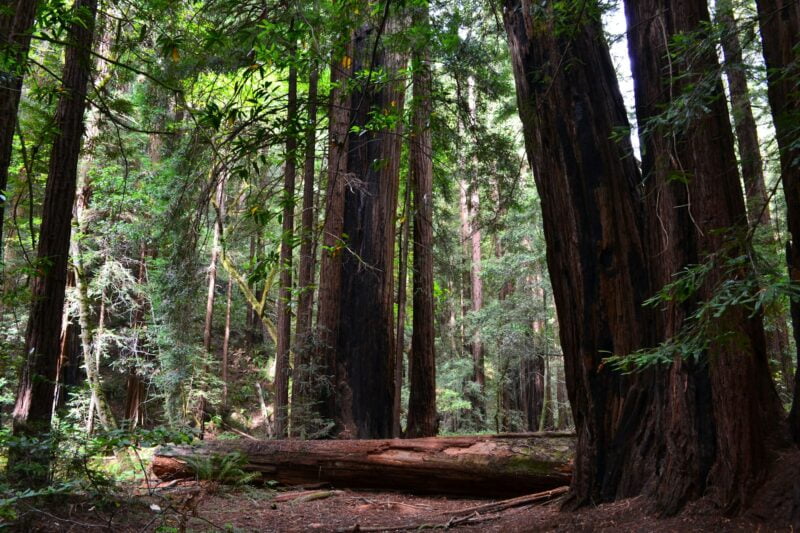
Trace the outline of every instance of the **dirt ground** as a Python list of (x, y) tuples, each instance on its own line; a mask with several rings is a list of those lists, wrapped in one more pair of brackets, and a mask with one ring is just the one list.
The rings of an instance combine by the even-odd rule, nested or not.
[(464, 532), (583, 531), (626, 532), (725, 532), (793, 531), (790, 527), (751, 518), (724, 518), (714, 511), (695, 505), (676, 517), (661, 520), (648, 510), (648, 506), (642, 499), (632, 499), (573, 512), (560, 512), (558, 498), (545, 503), (507, 509), (497, 512), (462, 512), (466, 509), (487, 504), (493, 501), (412, 495), (388, 492), (333, 490), (326, 488), (298, 491), (295, 487), (287, 492), (248, 486), (238, 488), (222, 487), (208, 483), (182, 482), (156, 488), (135, 487), (136, 495), (109, 505), (80, 502), (59, 506), (57, 510), (31, 509), (26, 514), (27, 523), (18, 529), (28, 531), (70, 531), (156, 532), (165, 533), (188, 531), (286, 532), (405, 531), (424, 529), (445, 529)]
[(103, 501), (63, 498), (35, 508), (21, 509), (18, 523), (12, 526), (0, 524), (0, 531), (82, 532), (87, 531), (179, 533), (186, 531), (261, 532), (324, 532), (411, 531), (425, 529), (446, 529), (462, 532), (529, 532), (548, 531), (571, 532), (747, 532), (800, 531), (800, 451), (795, 450), (777, 456), (762, 486), (757, 490), (746, 514), (735, 518), (725, 517), (711, 502), (711, 496), (689, 504), (679, 516), (659, 518), (647, 500), (640, 497), (569, 512), (560, 511), (562, 492), (547, 500), (498, 510), (484, 509), (489, 504), (505, 500), (469, 499), (440, 496), (426, 496), (384, 491), (340, 490), (324, 485), (313, 487), (222, 486), (212, 482), (181, 481), (138, 483)]

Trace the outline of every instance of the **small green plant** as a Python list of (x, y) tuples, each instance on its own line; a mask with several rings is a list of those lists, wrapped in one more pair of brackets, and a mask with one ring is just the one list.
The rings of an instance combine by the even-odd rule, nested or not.
[(249, 473), (244, 470), (247, 460), (245, 456), (239, 453), (229, 453), (224, 455), (220, 454), (214, 454), (207, 456), (190, 457), (186, 459), (186, 463), (194, 473), (197, 480), (203, 480), (214, 481), (227, 484), (240, 485), (248, 484), (258, 477), (258, 473)]

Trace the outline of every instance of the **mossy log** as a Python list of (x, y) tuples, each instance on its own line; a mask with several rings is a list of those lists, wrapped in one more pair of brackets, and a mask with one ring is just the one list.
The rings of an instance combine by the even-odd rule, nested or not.
[(566, 433), (534, 433), (385, 440), (333, 440), (321, 441), (275, 440), (268, 441), (236, 440), (207, 441), (197, 446), (177, 446), (161, 447), (156, 451), (152, 467), (153, 473), (163, 480), (192, 477), (194, 473), (186, 460), (235, 453), (242, 454), (246, 459), (245, 471), (261, 473), (264, 479), (292, 485), (326, 482), (338, 487), (404, 490), (414, 492), (490, 496), (514, 496), (542, 491), (569, 484), (574, 446), (574, 435)]

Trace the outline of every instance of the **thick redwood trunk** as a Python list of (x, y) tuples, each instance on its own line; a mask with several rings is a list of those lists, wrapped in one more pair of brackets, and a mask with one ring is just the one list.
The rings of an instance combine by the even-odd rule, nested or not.
[(23, 75), (30, 45), (31, 33), (38, 4), (37, 0), (12, 0), (3, 4), (4, 13), (0, 13), (0, 52), (7, 58), (3, 65), (12, 65), (13, 72), (0, 72), (0, 259), (3, 252), (3, 230), (4, 212), (7, 195), (8, 173), (12, 155), (13, 139), (16, 130), (17, 116), (22, 90)]
[(574, 440), (573, 435), (563, 434), (532, 434), (392, 440), (272, 441), (211, 441), (200, 447), (164, 447), (157, 450), (153, 464), (153, 474), (163, 479), (193, 476), (184, 458), (238, 452), (247, 458), (246, 471), (259, 472), (267, 479), (289, 484), (329, 482), (338, 487), (367, 488), (382, 488), (420, 492), (491, 496), (528, 494), (568, 484)]
[[(702, 1), (688, 4), (661, 0), (641, 0), (625, 2), (629, 31), (629, 50), (635, 82), (636, 102), (644, 156), (642, 165), (651, 219), (648, 239), (654, 290), (674, 280), (674, 276), (688, 265), (716, 261), (694, 298), (681, 304), (669, 303), (659, 322), (658, 340), (668, 339), (679, 331), (685, 317), (696, 309), (696, 303), (710, 300), (728, 275), (743, 276), (746, 272), (726, 273), (725, 259), (735, 256), (741, 248), (735, 239), (745, 231), (747, 220), (734, 149), (734, 143), (714, 51), (687, 60), (675, 56), (668, 47), (675, 36), (697, 32), (710, 19), (706, 3)], [(702, 357), (708, 365), (676, 360), (665, 391), (669, 408), (663, 411), (669, 453), (661, 473), (658, 493), (661, 505), (672, 511), (687, 499), (701, 495), (707, 481), (719, 503), (729, 508), (746, 502), (763, 473), (768, 460), (766, 441), (780, 418), (780, 408), (770, 375), (761, 316), (751, 316), (750, 310), (737, 306), (729, 308), (704, 334), (713, 338)], [(702, 88), (694, 97), (708, 99), (687, 117), (687, 123), (664, 126), (659, 116), (683, 91)]]
[[(346, 95), (339, 93), (344, 87), (336, 88), (332, 96), (331, 139), (325, 237), (326, 248), (321, 274), (319, 318), (320, 340), (328, 367), (334, 372), (334, 416), (340, 433), (344, 436), (364, 438), (390, 436), (392, 429), (394, 340), (393, 321), (393, 267), (396, 211), (401, 138), (398, 124), (376, 131), (368, 128), (373, 113), (401, 117), (403, 105), (403, 93), (395, 75), (404, 63), (401, 56), (375, 45), (375, 39), (380, 37), (378, 28), (367, 25), (357, 31), (350, 49), (334, 66), (334, 81), (346, 80), (349, 69), (366, 74), (366, 79), (358, 80)], [(376, 82), (374, 71), (382, 68), (387, 72), (389, 81)]]
[[(800, 3), (792, 0), (757, 0), (764, 57), (768, 72), (768, 94), (780, 151), (781, 177), (786, 203), (786, 217), (791, 240), (787, 245), (787, 257), (790, 279), (796, 284), (800, 284), (800, 147), (797, 130), (800, 119), (800, 89), (797, 81), (800, 76)], [(796, 443), (800, 443), (800, 363), (795, 373), (794, 396), (790, 418), (791, 430)], [(800, 299), (795, 299), (791, 304), (792, 323), (798, 356), (800, 356)]]
[[(410, 437), (424, 437), (436, 435), (438, 428), (436, 408), (436, 366), (435, 355), (433, 253), (433, 172), (431, 123), (432, 103), (432, 74), (429, 56), (426, 52), (418, 52), (414, 59), (413, 88), (413, 128), (410, 144), (411, 185), (413, 192), (414, 208), (413, 255), (413, 325), (409, 387), (410, 391), (406, 434)], [(414, 21), (427, 29), (428, 23), (428, 5), (419, 8)]]
[(528, 1), (506, 0), (504, 18), (515, 76), (519, 112), (523, 125), (527, 153), (541, 199), (548, 266), (551, 273), (569, 394), (578, 435), (571, 501), (581, 504), (637, 493), (653, 472), (653, 466), (636, 462), (633, 458), (647, 455), (650, 438), (640, 438), (639, 426), (647, 417), (645, 410), (650, 394), (649, 375), (622, 376), (602, 362), (608, 354), (626, 355), (646, 344), (648, 322), (641, 304), (649, 294), (638, 189), (640, 178), (628, 139), (613, 140), (615, 131), (629, 127), (615, 73), (594, 4), (582, 7), (553, 1), (539, 3), (535, 9)]
[(295, 67), (289, 67), (287, 114), (288, 132), (286, 143), (283, 200), (283, 213), (280, 258), (280, 278), (277, 308), (276, 330), (277, 330), (274, 410), (275, 416), (275, 434), (277, 438), (287, 437), (288, 423), (289, 387), (290, 366), (291, 324), (292, 257), (294, 234), (294, 205), (296, 170), (296, 160), (297, 142), (295, 130), (297, 122), (297, 72)]
[[(14, 413), (14, 431), (17, 435), (45, 433), (49, 431), (57, 363), (59, 354), (61, 325), (65, 295), (73, 203), (75, 196), (87, 87), (91, 66), (90, 55), (97, 4), (95, 0), (77, 0), (74, 7), (80, 18), (70, 26), (69, 38), (76, 45), (67, 47), (62, 81), (63, 87), (55, 115), (55, 135), (51, 152), (37, 255), (38, 272), (33, 282), (33, 301), (26, 334), (25, 363), (20, 379)], [(48, 466), (48, 457), (9, 457), (9, 469), (15, 468), (20, 463), (33, 462)], [(29, 482), (34, 485), (44, 482), (47, 473), (30, 473)]]

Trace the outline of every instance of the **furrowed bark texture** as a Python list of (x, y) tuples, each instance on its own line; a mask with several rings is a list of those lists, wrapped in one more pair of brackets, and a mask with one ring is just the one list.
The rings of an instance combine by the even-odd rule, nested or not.
[[(0, 243), (2, 243), (4, 214), (7, 194), (8, 174), (13, 148), (13, 138), (16, 130), (17, 116), (22, 90), (24, 67), (30, 46), (31, 34), (38, 3), (36, 0), (13, 0), (4, 3), (3, 7), (8, 9), (10, 13), (0, 15), (0, 52), (15, 69), (10, 73), (0, 72), (0, 196)], [(0, 259), (3, 252), (0, 245)]]
[[(368, 24), (356, 30), (348, 52), (334, 64), (334, 79), (341, 84), (351, 70), (366, 75), (351, 86), (335, 88), (332, 97), (331, 140), (324, 252), (320, 286), (319, 328), (324, 358), (333, 373), (333, 413), (340, 436), (354, 438), (389, 437), (392, 430), (394, 339), (393, 322), (393, 265), (401, 138), (398, 124), (375, 127), (372, 116), (402, 116), (403, 92), (396, 79), (396, 74), (405, 62), (402, 55), (385, 50), (381, 42), (375, 47), (375, 42), (387, 28)], [(375, 80), (377, 69), (386, 70), (388, 80)]]
[[(668, 55), (673, 36), (696, 32), (710, 19), (706, 3), (663, 0), (625, 1), (629, 32), (629, 51), (635, 83), (636, 108), (643, 150), (642, 166), (649, 214), (648, 246), (654, 290), (674, 280), (674, 275), (685, 267), (714, 259), (715, 263), (693, 300), (681, 304), (669, 303), (657, 321), (657, 340), (668, 339), (680, 330), (687, 315), (695, 310), (699, 301), (709, 301), (725, 279), (725, 261), (742, 250), (736, 239), (746, 232), (746, 212), (738, 174), (731, 129), (714, 50), (688, 58)], [(663, 420), (668, 452), (656, 491), (660, 503), (667, 512), (676, 510), (688, 499), (700, 496), (707, 487), (721, 506), (732, 509), (746, 502), (764, 472), (768, 458), (766, 441), (780, 418), (780, 406), (771, 380), (761, 316), (734, 305), (705, 334), (714, 337), (703, 357), (709, 364), (700, 366), (679, 360), (673, 365), (665, 390), (668, 409)], [(695, 91), (688, 104), (702, 99), (704, 105), (690, 109), (686, 123), (667, 126), (654, 122), (661, 112), (692, 87)], [(744, 269), (732, 275), (747, 275)]]
[[(780, 151), (781, 177), (786, 203), (786, 217), (791, 240), (787, 245), (787, 260), (790, 278), (796, 284), (800, 284), (800, 146), (798, 130), (800, 123), (800, 45), (800, 3), (790, 0), (757, 0), (764, 58), (768, 71), (768, 94)], [(800, 376), (800, 364), (795, 373), (794, 395), (790, 417), (791, 430), (795, 442), (800, 443)], [(800, 356), (800, 301), (796, 300), (791, 303), (791, 313), (796, 347)]]
[(641, 304), (649, 292), (642, 238), (639, 187), (640, 178), (628, 139), (611, 140), (614, 132), (629, 125), (600, 22), (584, 10), (571, 14), (556, 27), (553, 10), (556, 2), (537, 4), (535, 17), (529, 1), (506, 0), (504, 18), (514, 70), (519, 111), (524, 129), (526, 149), (541, 199), (548, 266), (551, 274), (565, 364), (566, 379), (577, 432), (576, 457), (571, 492), (572, 502), (579, 505), (637, 493), (653, 472), (654, 467), (631, 459), (647, 456), (653, 436), (640, 433), (638, 426), (648, 419), (649, 373), (625, 377), (602, 363), (609, 354), (625, 355), (643, 346), (647, 337), (647, 321)]
[[(90, 55), (97, 4), (96, 0), (77, 0), (74, 8), (81, 18), (70, 26), (69, 37), (72, 46), (67, 46), (63, 76), (63, 88), (55, 114), (55, 137), (50, 155), (48, 176), (43, 205), (40, 238), (37, 251), (38, 271), (33, 281), (32, 294), (33, 302), (26, 334), (25, 359), (13, 414), (15, 435), (37, 434), (49, 431), (59, 349), (59, 342), (65, 295), (73, 203), (75, 196), (87, 87), (91, 66)], [(17, 460), (48, 464), (47, 458), (9, 457), (9, 468), (14, 467)], [(34, 485), (46, 481), (35, 476), (29, 481)]]
[(345, 185), (347, 178), (347, 155), (349, 148), (349, 95), (347, 91), (347, 83), (353, 72), (353, 44), (351, 40), (345, 47), (341, 56), (333, 56), (331, 64), (331, 90), (329, 98), (329, 135), (327, 181), (327, 191), (325, 203), (321, 258), (317, 323), (318, 347), (313, 362), (323, 376), (324, 385), (311, 392), (320, 418), (333, 420), (334, 416), (334, 384), (336, 368), (336, 348), (339, 332), (340, 309), (339, 302), (342, 281), (341, 256), (343, 252), (343, 214)]
[(192, 477), (192, 473), (185, 463), (186, 458), (238, 452), (248, 458), (244, 470), (263, 473), (263, 478), (289, 484), (329, 482), (338, 487), (369, 488), (384, 488), (417, 492), (491, 496), (509, 496), (528, 494), (561, 486), (568, 483), (574, 438), (571, 434), (543, 434), (449, 437), (395, 440), (267, 441), (211, 441), (200, 447), (163, 447), (157, 450), (153, 465), (154, 474), (163, 479)]
[[(347, 250), (342, 255), (341, 328), (338, 342), (337, 387), (338, 412), (345, 435), (363, 438), (389, 437), (392, 429), (394, 339), (393, 320), (393, 265), (401, 138), (399, 126), (366, 133), (350, 133), (348, 160), (349, 180), (345, 187), (343, 231), (346, 235)], [(399, 54), (380, 49), (374, 54), (374, 39), (383, 37), (372, 27), (364, 27), (356, 33), (353, 58), (355, 71), (385, 67), (390, 81), (380, 84), (357, 85), (351, 96), (352, 123), (364, 127), (369, 124), (371, 113), (402, 116), (403, 90), (394, 79), (405, 61)], [(376, 54), (376, 65), (370, 62)]]
[[(406, 432), (409, 437), (426, 437), (436, 435), (438, 428), (436, 408), (436, 374), (435, 355), (433, 253), (433, 175), (432, 142), (430, 123), (432, 108), (431, 94), (432, 86), (432, 75), (429, 54), (420, 51), (415, 58), (413, 81), (413, 129), (410, 140), (411, 185), (414, 199), (413, 236), (413, 321), (411, 356), (413, 362), (410, 366), (408, 415)], [(428, 25), (428, 5), (419, 8), (415, 18), (418, 24)]]
[[(722, 27), (723, 35), (721, 40), (725, 62), (724, 68), (728, 82), (736, 138), (745, 190), (745, 196), (749, 224), (759, 224), (767, 230), (769, 242), (777, 250), (778, 244), (775, 239), (772, 224), (755, 119), (753, 114), (738, 26), (734, 13), (733, 0), (716, 0), (716, 20)], [(782, 385), (790, 394), (793, 390), (794, 380), (793, 362), (789, 350), (788, 331), (785, 314), (781, 311), (767, 310), (766, 316), (773, 326), (765, 332), (769, 357), (778, 363), (777, 368), (780, 372)]]

